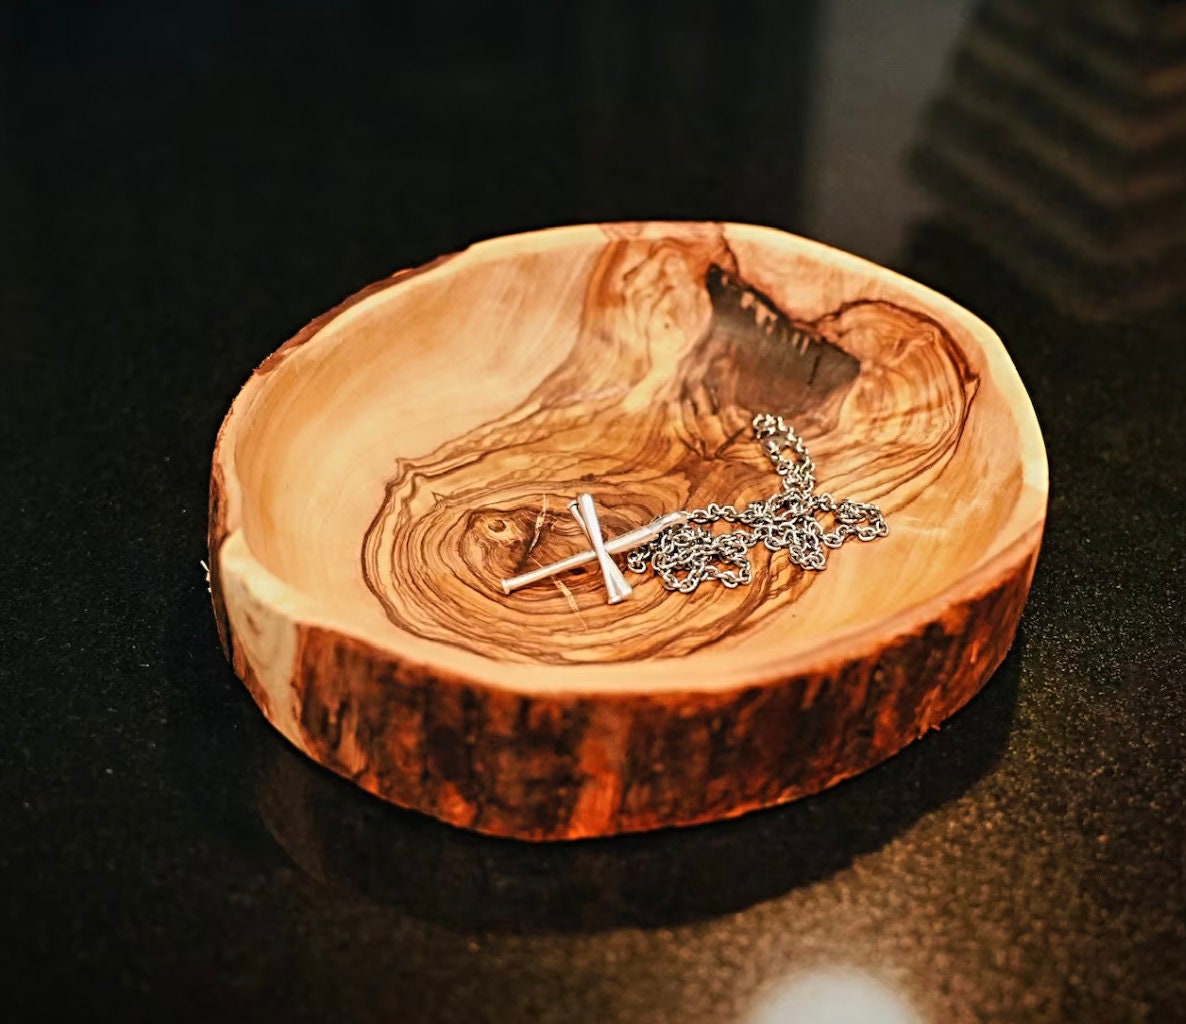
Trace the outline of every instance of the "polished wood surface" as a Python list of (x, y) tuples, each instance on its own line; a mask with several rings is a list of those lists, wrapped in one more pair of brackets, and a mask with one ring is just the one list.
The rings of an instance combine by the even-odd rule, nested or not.
[[(496, 240), (373, 285), (309, 326), (262, 365), (238, 397), (219, 435), (212, 476), (210, 536), (214, 606), (233, 665), (273, 724), (309, 755), (385, 798), (472, 829), (526, 838), (570, 838), (713, 820), (811, 793), (881, 761), (958, 709), (986, 680), (1009, 647), (1033, 572), (1046, 506), (1046, 456), (1030, 404), (1000, 341), (983, 323), (938, 294), (857, 258), (766, 228), (679, 223), (579, 226)], [(826, 573), (805, 573), (757, 548), (753, 586), (672, 595), (653, 578), (627, 574), (634, 596), (610, 607), (597, 566), (506, 596), (498, 581), (588, 546), (566, 505), (582, 490), (594, 493), (606, 532), (618, 535), (665, 512), (715, 501), (741, 503), (771, 494), (779, 483), (750, 433), (749, 419), (764, 410), (785, 416), (808, 441), (823, 491), (880, 503), (892, 527), (889, 538), (834, 551)]]

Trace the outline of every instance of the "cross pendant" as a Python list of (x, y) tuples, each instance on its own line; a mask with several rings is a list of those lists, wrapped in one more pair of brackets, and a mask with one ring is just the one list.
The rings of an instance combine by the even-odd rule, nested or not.
[(583, 494), (568, 506), (591, 544), (591, 548), (547, 566), (502, 581), (503, 592), (509, 594), (518, 589), (596, 561), (605, 579), (609, 604), (616, 604), (630, 596), (632, 589), (610, 556), (632, 550), (652, 540), (665, 530), (688, 521), (688, 513), (681, 511), (667, 514), (642, 527), (608, 540), (604, 539), (591, 494)]

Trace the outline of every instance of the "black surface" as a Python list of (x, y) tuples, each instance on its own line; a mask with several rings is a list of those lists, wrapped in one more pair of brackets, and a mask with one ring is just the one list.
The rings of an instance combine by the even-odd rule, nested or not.
[[(903, 170), (945, 82), (942, 65), (973, 26), (942, 4), (684, 4), (665, 18), (629, 3), (454, 5), (307, 2), (265, 6), (224, 3), (17, 4), (5, 8), (0, 70), (0, 338), (3, 358), (0, 819), (5, 1017), (29, 1021), (71, 1007), (86, 1019), (537, 1021), (1173, 1021), (1186, 1019), (1184, 865), (1186, 442), (1181, 308), (1113, 323), (1085, 322), (1036, 298), (1043, 282), (1013, 279), (939, 209), (929, 209)], [(1050, 522), (1033, 592), (1013, 654), (980, 696), (944, 728), (881, 768), (812, 800), (723, 825), (614, 841), (538, 847), (480, 839), (377, 803), (297, 756), (266, 724), (219, 654), (201, 571), (209, 452), (220, 417), (254, 365), (303, 323), (367, 281), (486, 236), (554, 223), (638, 217), (722, 218), (769, 223), (855, 247), (948, 293), (994, 324), (1007, 342), (1043, 423), (1051, 465)]]

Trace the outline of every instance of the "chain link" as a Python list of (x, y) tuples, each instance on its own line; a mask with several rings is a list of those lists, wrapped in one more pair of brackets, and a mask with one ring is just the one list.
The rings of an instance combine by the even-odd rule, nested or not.
[[(803, 570), (821, 571), (826, 568), (828, 549), (836, 549), (853, 536), (864, 543), (887, 535), (890, 529), (876, 504), (845, 499), (837, 502), (830, 494), (815, 494), (815, 466), (801, 437), (778, 416), (767, 413), (754, 416), (754, 435), (782, 480), (782, 490), (763, 501), (752, 502), (740, 510), (732, 504), (709, 503), (705, 508), (688, 510), (688, 523), (669, 528), (652, 541), (626, 554), (627, 569), (638, 574), (652, 569), (668, 589), (690, 594), (703, 582), (714, 581), (730, 589), (752, 582), (752, 569), (748, 551), (760, 543), (773, 553), (785, 549), (791, 562)], [(716, 534), (709, 528), (716, 523), (735, 524), (740, 528)], [(832, 517), (832, 529), (825, 529), (820, 517)]]

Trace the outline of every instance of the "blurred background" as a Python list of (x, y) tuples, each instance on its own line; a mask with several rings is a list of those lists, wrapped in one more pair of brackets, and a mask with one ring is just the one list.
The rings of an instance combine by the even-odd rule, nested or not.
[[(1183, 735), (1184, 367), (1181, 324), (1186, 234), (1186, 5), (1170, 0), (694, 0), (403, 4), (376, 0), (27, 2), (0, 4), (0, 342), (5, 500), (0, 503), (0, 676), (9, 716), (0, 754), (5, 999), (16, 1020), (68, 1009), (117, 1018), (451, 1021), (1186, 1021)], [(960, 301), (999, 330), (1032, 395), (1050, 448), (1051, 516), (1042, 561), (1015, 651), (982, 695), (941, 731), (879, 769), (810, 801), (711, 828), (566, 847), (527, 847), (470, 836), (380, 804), (297, 757), (265, 723), (220, 657), (202, 575), (209, 455), (220, 419), (251, 369), (303, 324), (367, 282), (486, 237), (566, 222), (672, 218), (754, 221), (808, 235), (901, 270)]]
[[(897, 266), (908, 263), (928, 226), (955, 225), (1025, 285), (1079, 316), (1117, 316), (1174, 303), (1186, 234), (1182, 167), (1186, 122), (1186, 12), (1178, 3), (1129, 0), (920, 0), (880, 4), (856, 0), (656, 4), (609, 0), (411, 5), (346, 0), (125, 2), (10, 3), (5, 7), (2, 70), (6, 223), (38, 246), (13, 269), (33, 274), (28, 258), (83, 260), (119, 237), (143, 287), (149, 274), (225, 273), (226, 286), (211, 291), (241, 301), (240, 274), (282, 289), (289, 280), (311, 299), (299, 311), (313, 313), (365, 280), (475, 239), (549, 224), (631, 218), (711, 218), (771, 223)], [(333, 252), (311, 295), (298, 268)]]

